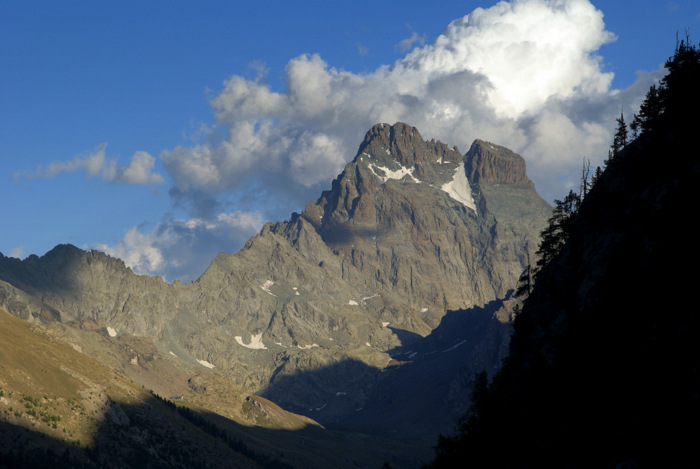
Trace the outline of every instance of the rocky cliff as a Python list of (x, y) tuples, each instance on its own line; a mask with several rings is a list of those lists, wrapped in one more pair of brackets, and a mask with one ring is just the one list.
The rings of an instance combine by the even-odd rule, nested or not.
[[(160, 279), (134, 275), (122, 262), (95, 251), (86, 252), (71, 246), (59, 246), (42, 257), (31, 256), (23, 261), (0, 256), (0, 306), (28, 320), (69, 323), (95, 322), (109, 338), (128, 334), (152, 339), (163, 356), (213, 370), (247, 390), (261, 393), (279, 404), (323, 422), (337, 422), (376, 400), (378, 375), (435, 329), (448, 311), (478, 310), (489, 321), (496, 305), (508, 298), (534, 250), (551, 208), (537, 194), (526, 174), (522, 157), (502, 147), (477, 139), (465, 155), (441, 142), (425, 141), (416, 128), (400, 123), (394, 125), (378, 124), (368, 131), (356, 155), (325, 193), (286, 221), (268, 224), (236, 254), (219, 254), (197, 282), (167, 284)], [(498, 351), (508, 339), (499, 331), (495, 341), (481, 340), (493, 349), (487, 353), (472, 353), (465, 375), (499, 365)], [(475, 350), (478, 341), (472, 341), (461, 350)]]

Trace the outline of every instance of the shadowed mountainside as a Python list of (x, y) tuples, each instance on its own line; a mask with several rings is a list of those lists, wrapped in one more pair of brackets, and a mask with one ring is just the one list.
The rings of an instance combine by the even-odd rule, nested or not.
[[(113, 467), (239, 467), (243, 468), (328, 467), (377, 467), (385, 460), (390, 460), (399, 467), (407, 467), (408, 461), (418, 462), (409, 446), (377, 435), (371, 437), (327, 430), (310, 420), (286, 412), (262, 397), (250, 395), (240, 398), (227, 380), (210, 373), (201, 373), (192, 377), (182, 395), (161, 397), (145, 389), (118, 370), (105, 366), (96, 359), (76, 350), (77, 344), (68, 344), (53, 331), (21, 320), (0, 309), (0, 463), (0, 467), (74, 467), (78, 468)], [(226, 416), (237, 412), (246, 417), (235, 420)]]
[(700, 51), (685, 39), (666, 64), (669, 73), (658, 86), (652, 87), (633, 122), (640, 136), (627, 142), (625, 121), (620, 118), (613, 148), (606, 167), (580, 205), (561, 226), (565, 243), (535, 277), (535, 286), (515, 320), (509, 356), (490, 385), (482, 375), (475, 386), (473, 408), (455, 438), (441, 440), (433, 467), (501, 467), (505, 468), (578, 467), (683, 468), (698, 467), (697, 426), (700, 392), (700, 323), (697, 305), (692, 297), (698, 278), (692, 271), (699, 261), (696, 222), (700, 168), (697, 138), (698, 118), (694, 111), (700, 107)]

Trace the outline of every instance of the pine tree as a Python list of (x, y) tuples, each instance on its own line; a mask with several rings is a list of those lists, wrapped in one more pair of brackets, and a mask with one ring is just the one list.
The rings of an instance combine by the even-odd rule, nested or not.
[(601, 176), (603, 171), (602, 170), (601, 166), (597, 166), (595, 171), (591, 178), (590, 185), (590, 187), (596, 186), (595, 185)]
[(533, 285), (532, 273), (532, 269), (529, 263), (519, 278), (518, 283), (515, 294), (515, 297), (522, 298), (526, 298), (531, 293)]
[[(677, 40), (674, 55), (666, 61), (665, 67), (669, 71), (660, 82), (658, 86), (652, 85), (640, 107), (639, 113), (635, 115), (631, 127), (635, 136), (640, 136), (655, 127), (662, 124), (665, 112), (670, 112), (674, 115), (678, 112), (683, 113), (689, 109), (693, 109), (700, 99), (700, 49), (691, 43), (687, 34), (684, 40)], [(680, 124), (691, 124), (693, 120), (685, 120)]]
[(652, 85), (647, 93), (645, 98), (640, 106), (639, 113), (634, 115), (634, 119), (630, 126), (632, 129), (635, 136), (640, 135), (652, 128), (662, 113), (663, 106), (659, 92), (659, 90), (656, 85)]
[(569, 218), (578, 211), (581, 200), (580, 196), (571, 190), (564, 200), (555, 200), (555, 205), (552, 215), (548, 220), (548, 224), (541, 234), (541, 242), (537, 252), (538, 258), (535, 275), (543, 270), (550, 261), (558, 255), (567, 240), (569, 232)]
[(620, 117), (616, 118), (617, 126), (615, 133), (613, 137), (613, 143), (611, 146), (611, 151), (610, 155), (613, 157), (617, 155), (617, 154), (624, 149), (628, 142), (628, 129), (625, 121), (623, 112), (621, 112)]

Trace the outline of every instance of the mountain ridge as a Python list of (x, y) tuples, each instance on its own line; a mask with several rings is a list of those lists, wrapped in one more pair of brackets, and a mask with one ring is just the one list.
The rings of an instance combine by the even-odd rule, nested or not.
[[(485, 306), (507, 301), (529, 259), (552, 207), (537, 195), (525, 172), (524, 159), (506, 148), (477, 140), (465, 155), (436, 140), (425, 141), (416, 128), (403, 123), (374, 125), (367, 133), (356, 154), (326, 192), (288, 220), (265, 225), (238, 253), (219, 253), (199, 279), (186, 284), (133, 274), (123, 262), (98, 253), (61, 245), (43, 256), (20, 261), (0, 257), (0, 305), (27, 319), (82, 327), (90, 321), (107, 341), (133, 335), (152, 341), (156, 355), (195, 369), (214, 372), (250, 393), (258, 393), (284, 408), (309, 417), (325, 425), (341, 426), (361, 409), (381, 401), (379, 381), (390, 365), (436, 330), (449, 310), (457, 320), (490, 321), (496, 312)], [(464, 393), (470, 373), (498, 367), (507, 335), (501, 327), (487, 328), (489, 336), (464, 344), (465, 359), (451, 362), (444, 371), (453, 376), (439, 386), (453, 386), (453, 393)], [(429, 439), (455, 417), (455, 410), (441, 404), (434, 424), (424, 432)], [(448, 350), (464, 338), (451, 337), (448, 345), (433, 338), (427, 341), (435, 351)], [(367, 413), (363, 428), (371, 431), (373, 417)], [(493, 320), (507, 328), (507, 314)], [(397, 415), (392, 420), (410, 422), (410, 416)], [(492, 351), (478, 352), (480, 346)], [(430, 390), (436, 395), (445, 389)]]

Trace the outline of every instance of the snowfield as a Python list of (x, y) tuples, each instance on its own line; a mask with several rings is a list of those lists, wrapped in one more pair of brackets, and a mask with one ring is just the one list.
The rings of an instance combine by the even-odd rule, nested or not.
[(259, 350), (264, 349), (266, 350), (267, 348), (262, 341), (262, 337), (263, 333), (262, 332), (254, 336), (251, 333), (251, 339), (249, 344), (244, 343), (242, 336), (235, 336), (234, 338), (238, 344), (246, 348)]
[(453, 199), (469, 208), (470, 208), (476, 212), (476, 206), (471, 193), (471, 189), (465, 172), (464, 163), (462, 163), (456, 169), (452, 180), (441, 187), (441, 189), (449, 195)]

